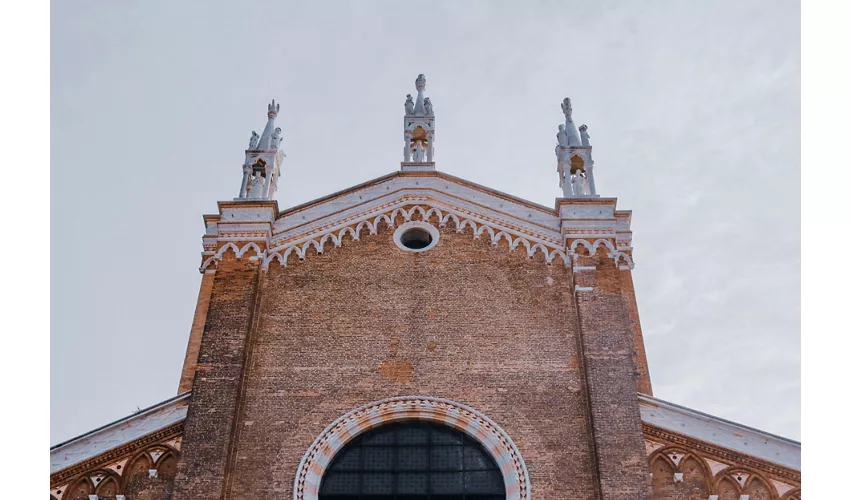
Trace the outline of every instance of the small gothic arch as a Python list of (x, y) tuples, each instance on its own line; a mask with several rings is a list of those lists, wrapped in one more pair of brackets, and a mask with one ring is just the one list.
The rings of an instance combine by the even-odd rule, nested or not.
[(176, 474), (179, 455), (175, 452), (170, 450), (160, 456), (154, 467), (158, 472), (158, 477), (160, 477), (168, 480), (173, 479)]
[(570, 159), (570, 174), (575, 174), (579, 170), (585, 170), (585, 163), (583, 158), (579, 155), (573, 155)]
[(146, 451), (142, 451), (128, 461), (127, 466), (123, 475), (123, 492), (131, 493), (142, 487), (143, 480), (148, 477), (148, 471), (153, 468), (153, 461)]
[(63, 500), (89, 500), (89, 495), (94, 494), (95, 487), (91, 480), (88, 476), (82, 476), (67, 486), (63, 495), (62, 496)]
[(778, 498), (779, 496), (774, 485), (768, 480), (759, 474), (754, 472), (751, 472), (743, 488), (742, 489), (744, 494), (750, 495), (750, 500), (772, 500)]
[(239, 258), (241, 255), (238, 247), (234, 243), (230, 242), (220, 248), (216, 253), (216, 257), (220, 260), (224, 258), (228, 251), (228, 250), (232, 250), (234, 257)]
[(110, 470), (108, 474), (106, 471), (98, 471), (99, 474), (104, 474), (104, 476), (97, 484), (94, 493), (100, 497), (111, 497), (121, 492), (121, 477)]

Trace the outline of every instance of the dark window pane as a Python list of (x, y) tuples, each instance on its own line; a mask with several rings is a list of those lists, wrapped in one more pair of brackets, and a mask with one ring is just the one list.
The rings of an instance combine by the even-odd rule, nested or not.
[(497, 468), (497, 466), (493, 460), (489, 455), (486, 455), (486, 451), (478, 447), (468, 446), (468, 445), (464, 447), (464, 470), (484, 470)]
[(398, 450), (398, 470), (421, 471), (427, 470), (429, 457), (428, 456), (428, 447), (400, 447)]
[(343, 450), (334, 461), (334, 470), (360, 470), (360, 462), (361, 448), (357, 447), (351, 447)]
[(415, 426), (404, 427), (397, 430), (398, 445), (428, 445), (428, 436), (430, 428), (426, 426), (417, 425)]
[(394, 459), (395, 453), (395, 448), (391, 447), (366, 447), (362, 448), (362, 456), (363, 454), (362, 466), (363, 470), (378, 470), (376, 471), (393, 470), (395, 467)]
[(437, 494), (452, 494), (461, 493), (463, 490), (463, 476), (461, 472), (436, 472), (431, 474), (430, 480), (431, 492)]
[(395, 487), (394, 474), (390, 473), (371, 473), (363, 475), (363, 493), (370, 494), (393, 494)]
[(321, 492), (331, 494), (354, 492), (360, 492), (360, 486), (361, 476), (359, 473), (337, 472), (333, 472), (326, 473), (321, 482)]
[(398, 487), (397, 492), (403, 494), (424, 494), (428, 493), (428, 473), (399, 473), (398, 478)]
[(496, 471), (485, 471), (481, 472), (465, 472), (465, 492), (470, 493), (489, 494), (504, 492), (504, 480), (500, 472)]
[(389, 427), (382, 432), (369, 432), (363, 435), (361, 441), (363, 445), (390, 445), (395, 444), (395, 429)]
[(458, 446), (440, 446), (431, 448), (431, 470), (454, 471), (458, 471), (462, 470), (462, 447)]
[(439, 445), (453, 444), (460, 445), (462, 441), (462, 432), (448, 427), (434, 427), (431, 434), (432, 444)]
[(455, 429), (433, 423), (407, 421), (389, 424), (366, 432), (354, 439), (334, 458), (321, 482), (319, 500), (505, 500), (504, 481), (494, 461), (478, 442)]

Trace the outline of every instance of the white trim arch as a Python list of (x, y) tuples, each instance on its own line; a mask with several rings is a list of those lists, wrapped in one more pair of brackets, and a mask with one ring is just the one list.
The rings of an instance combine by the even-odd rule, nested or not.
[(313, 442), (302, 459), (296, 473), (292, 500), (317, 500), (322, 477), (333, 458), (346, 444), (363, 432), (390, 422), (409, 420), (432, 421), (460, 430), (478, 441), (497, 463), (504, 477), (507, 500), (530, 500), (531, 488), (527, 469), (520, 453), (515, 444), (503, 429), (483, 414), (463, 404), (445, 399), (423, 396), (403, 396), (372, 402), (350, 411), (326, 427)]

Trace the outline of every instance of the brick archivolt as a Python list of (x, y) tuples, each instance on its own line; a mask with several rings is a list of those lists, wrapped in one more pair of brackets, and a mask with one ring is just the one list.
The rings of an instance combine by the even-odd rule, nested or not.
[[(359, 240), (364, 229), (370, 234), (378, 234), (382, 221), (388, 228), (394, 228), (396, 218), (400, 216), (406, 223), (418, 216), (424, 221), (429, 221), (434, 217), (439, 227), (445, 227), (449, 221), (453, 222), (457, 232), (462, 233), (466, 228), (470, 229), (474, 239), (478, 239), (487, 233), (494, 247), (501, 240), (505, 240), (510, 251), (523, 247), (528, 257), (532, 258), (540, 251), (548, 265), (558, 258), (566, 265), (570, 265), (573, 261), (559, 244), (480, 220), (476, 221), (461, 213), (429, 206), (414, 205), (406, 209), (402, 207), (376, 215), (373, 214), (350, 221), (343, 225), (332, 227), (263, 251), (256, 243), (252, 242), (240, 247), (231, 242), (223, 246), (213, 255), (207, 258), (200, 268), (201, 273), (214, 266), (222, 259), (225, 252), (232, 249), (237, 259), (241, 259), (251, 249), (257, 254), (250, 259), (262, 259), (262, 269), (267, 270), (272, 261), (277, 260), (280, 265), (285, 266), (292, 255), (303, 261), (306, 257), (311, 246), (319, 254), (323, 253), (326, 244), (332, 244), (336, 247), (341, 247), (347, 234), (355, 241)], [(617, 250), (612, 242), (607, 239), (597, 239), (592, 242), (582, 239), (577, 239), (570, 245), (570, 254), (574, 255), (579, 246), (584, 246), (592, 256), (603, 244), (609, 250), (608, 255), (623, 269), (631, 269), (633, 265), (631, 257), (627, 254)]]
[[(799, 499), (801, 494), (799, 484), (790, 484), (770, 478), (753, 468), (727, 464), (716, 461), (679, 446), (664, 445), (647, 441), (647, 447), (652, 450), (648, 459), (650, 470), (653, 471), (659, 461), (664, 462), (672, 472), (670, 478), (656, 477), (654, 471), (652, 479), (654, 488), (661, 483), (666, 483), (667, 492), (655, 491), (653, 498), (664, 499), (679, 498), (669, 494), (681, 488), (681, 495), (689, 495), (694, 491), (685, 491), (685, 484), (702, 481), (706, 485), (705, 498), (716, 499), (721, 495), (729, 496), (728, 488), (733, 488), (737, 498), (757, 493), (754, 488), (766, 489), (770, 500), (788, 500)], [(699, 471), (687, 470), (682, 466), (693, 461), (699, 465)]]
[[(180, 436), (167, 441), (150, 446), (114, 461), (77, 475), (58, 485), (52, 484), (50, 492), (51, 499), (60, 500), (69, 495), (76, 497), (83, 494), (111, 498), (115, 495), (126, 495), (146, 486), (145, 482), (157, 479), (169, 481), (173, 480), (173, 473), (180, 456)], [(168, 471), (163, 471), (164, 464)]]
[(440, 398), (409, 396), (381, 400), (359, 407), (344, 415), (329, 425), (314, 441), (301, 461), (296, 473), (293, 496), (294, 500), (317, 500), (322, 477), (334, 456), (349, 442), (363, 432), (387, 423), (408, 420), (422, 420), (438, 422), (464, 432), (480, 442), (495, 460), (504, 476), (507, 500), (527, 500), (531, 498), (531, 489), (527, 469), (518, 449), (502, 428), (481, 413), (462, 404)]

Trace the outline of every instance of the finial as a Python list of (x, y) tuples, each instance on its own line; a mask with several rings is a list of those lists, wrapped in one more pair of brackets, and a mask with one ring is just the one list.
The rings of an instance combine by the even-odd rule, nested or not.
[(404, 143), (402, 167), (402, 171), (429, 171), (434, 170), (434, 114), (433, 105), (430, 98), (424, 96), (426, 81), (424, 74), (419, 74), (415, 81), (417, 92), (415, 100), (410, 94), (406, 94), (404, 125)]
[(567, 121), (571, 121), (571, 112), (572, 114), (571, 102), (569, 98), (568, 97), (563, 100), (561, 107)]
[(268, 119), (262, 134), (252, 131), (242, 168), (243, 176), (238, 199), (258, 199), (267, 200), (272, 199), (277, 187), (277, 183), (280, 173), (280, 164), (285, 156), (280, 149), (282, 131), (280, 127), (275, 127), (275, 119), (280, 109), (280, 105), (273, 99), (267, 107)]
[(268, 106), (268, 118), (272, 118), (276, 117), (278, 112), (279, 112), (280, 106), (280, 105), (275, 103), (274, 98)]
[(564, 197), (597, 197), (595, 184), (593, 176), (593, 163), (587, 125), (582, 125), (577, 129), (572, 117), (572, 108), (570, 98), (564, 98), (560, 105), (566, 121), (558, 126), (557, 143), (555, 150), (560, 186), (563, 190)]
[(582, 124), (579, 128), (581, 143), (582, 146), (590, 146), (589, 139), (590, 137), (587, 131), (588, 128), (586, 124)]

